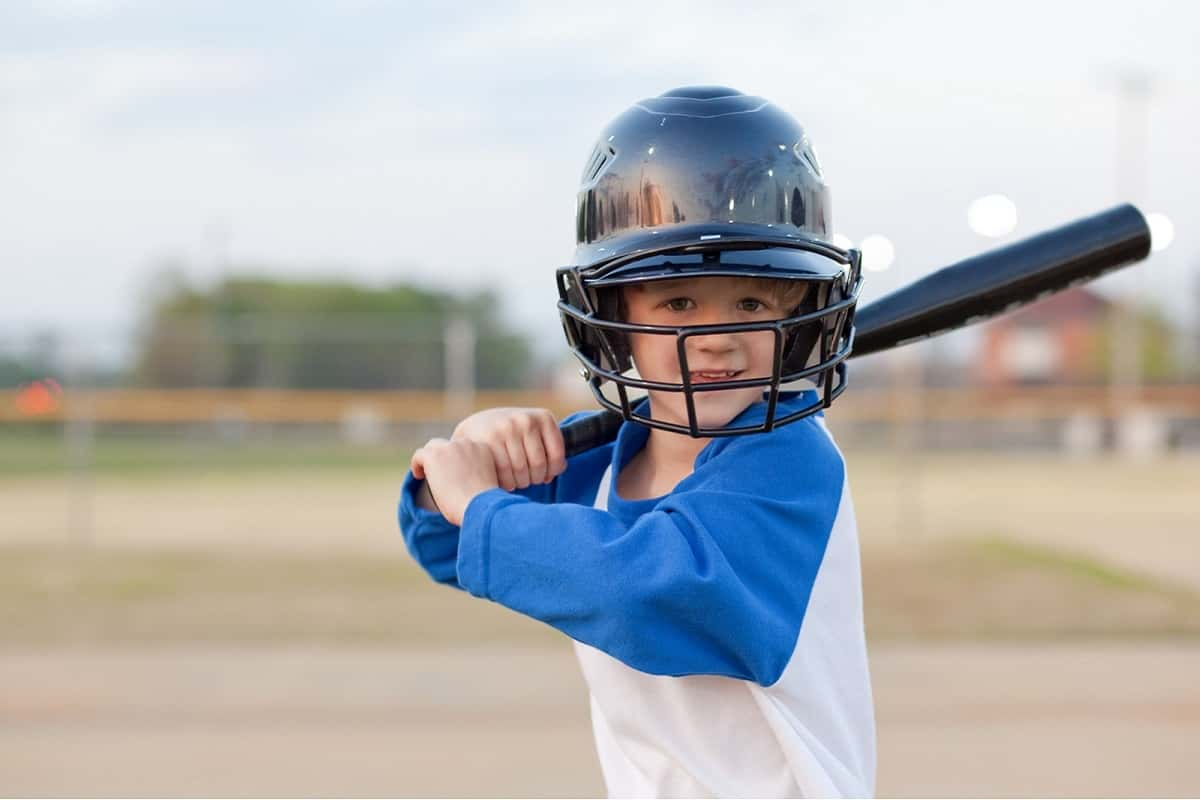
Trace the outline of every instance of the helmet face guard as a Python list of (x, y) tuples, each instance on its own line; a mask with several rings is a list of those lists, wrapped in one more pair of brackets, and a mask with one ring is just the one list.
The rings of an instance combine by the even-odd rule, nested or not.
[[(856, 250), (842, 251), (822, 243), (796, 241), (789, 244), (796, 249), (819, 254), (842, 267), (817, 273), (784, 275), (765, 266), (754, 267), (742, 254), (732, 266), (711, 258), (730, 251), (707, 250), (708, 264), (702, 260), (694, 272), (669, 261), (666, 270), (658, 253), (635, 260), (633, 274), (620, 274), (629, 261), (608, 263), (600, 269), (563, 268), (558, 270), (559, 312), (568, 342), (583, 368), (581, 372), (600, 405), (633, 421), (656, 428), (703, 438), (764, 432), (827, 408), (846, 386), (845, 362), (853, 341), (853, 313), (861, 288), (860, 256)], [(784, 319), (697, 326), (672, 326), (641, 324), (617, 318), (615, 303), (603, 293), (618, 291), (621, 284), (714, 275), (733, 275), (809, 282), (816, 290), (809, 304)], [(773, 366), (770, 375), (735, 380), (694, 383), (690, 378), (687, 347), (689, 339), (705, 336), (768, 333), (773, 336)], [(701, 427), (697, 417), (695, 394), (760, 387), (767, 405), (762, 423), (732, 427)], [(673, 337), (680, 368), (680, 383), (646, 380), (633, 373), (628, 337), (633, 334)], [(631, 396), (630, 390), (682, 393), (689, 421), (686, 426), (639, 413), (633, 408), (640, 398)], [(783, 386), (805, 380), (818, 388), (814, 401), (777, 417)], [(604, 393), (605, 383), (614, 386), (616, 397)]]

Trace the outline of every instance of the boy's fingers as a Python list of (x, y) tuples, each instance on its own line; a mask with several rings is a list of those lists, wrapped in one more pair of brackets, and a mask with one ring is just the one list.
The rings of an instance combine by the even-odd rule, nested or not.
[(511, 491), (516, 488), (516, 482), (508, 450), (503, 442), (487, 444), (491, 451), (499, 485), (506, 491)]
[(515, 437), (506, 437), (505, 444), (511, 465), (513, 478), (517, 488), (527, 488), (530, 484), (530, 475), (523, 440)]
[(548, 482), (550, 477), (547, 472), (548, 464), (547, 454), (542, 439), (542, 433), (538, 425), (531, 425), (524, 435), (523, 443), (528, 466), (528, 473), (532, 484), (542, 484)]
[(411, 458), (410, 463), (410, 469), (414, 477), (419, 480), (425, 480), (424, 465), (424, 455), (422, 449), (418, 449)]
[(566, 470), (566, 458), (564, 438), (553, 415), (547, 413), (542, 420), (541, 431), (542, 439), (547, 459), (547, 482)]

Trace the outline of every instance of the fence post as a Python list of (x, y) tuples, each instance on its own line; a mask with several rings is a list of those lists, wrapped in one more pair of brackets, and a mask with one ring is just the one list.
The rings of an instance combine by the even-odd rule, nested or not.
[(95, 528), (94, 513), (94, 447), (95, 431), (93, 399), (86, 385), (87, 365), (87, 354), (81, 342), (71, 341), (66, 350), (65, 368), (66, 386), (64, 393), (64, 435), (68, 459), (67, 482), (67, 523), (70, 546), (78, 553), (85, 551), (94, 543)]
[(474, 406), (475, 382), (475, 360), (476, 334), (474, 326), (471, 322), (461, 317), (453, 317), (446, 324), (444, 330), (445, 386), (445, 414), (448, 419), (455, 421), (460, 420), (470, 414)]

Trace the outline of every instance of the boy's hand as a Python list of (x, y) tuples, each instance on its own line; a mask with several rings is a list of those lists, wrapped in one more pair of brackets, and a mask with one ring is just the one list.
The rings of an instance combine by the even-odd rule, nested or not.
[(486, 444), (492, 454), (499, 486), (507, 491), (549, 482), (566, 468), (565, 446), (561, 432), (553, 415), (548, 410), (529, 408), (496, 408), (479, 412), (466, 418), (457, 426), (452, 435), (453, 442), (467, 440)]
[(486, 444), (469, 440), (449, 441), (435, 437), (414, 453), (410, 465), (414, 477), (425, 481), (424, 489), (430, 492), (439, 512), (452, 524), (461, 526), (466, 507), (475, 496), (490, 489), (499, 488), (492, 452)]

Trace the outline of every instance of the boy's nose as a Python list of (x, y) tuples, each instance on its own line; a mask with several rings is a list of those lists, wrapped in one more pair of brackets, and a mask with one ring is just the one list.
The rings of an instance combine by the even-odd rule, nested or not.
[(737, 345), (736, 334), (727, 333), (689, 337), (689, 342), (697, 352), (710, 353), (722, 353), (729, 352), (735, 349)]

